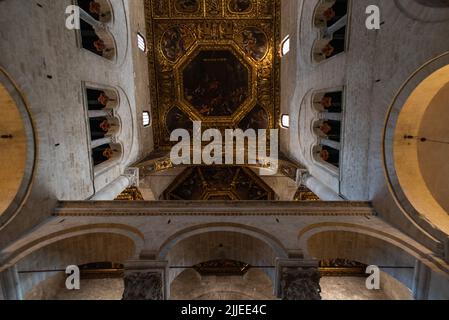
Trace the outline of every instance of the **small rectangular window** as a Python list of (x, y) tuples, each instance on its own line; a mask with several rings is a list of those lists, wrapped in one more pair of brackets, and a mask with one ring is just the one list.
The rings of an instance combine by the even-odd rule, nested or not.
[(141, 51), (146, 52), (146, 41), (142, 34), (138, 33), (137, 35), (137, 39), (138, 47)]
[(143, 126), (146, 127), (150, 126), (151, 124), (151, 117), (149, 112), (145, 111), (144, 113), (143, 111)]
[(288, 129), (290, 126), (290, 116), (288, 115), (282, 115), (281, 120), (281, 125), (283, 128)]

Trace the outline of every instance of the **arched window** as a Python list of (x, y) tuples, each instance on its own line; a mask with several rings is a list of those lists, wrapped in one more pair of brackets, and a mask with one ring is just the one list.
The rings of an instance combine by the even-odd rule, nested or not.
[(96, 147), (92, 149), (92, 158), (94, 166), (98, 169), (99, 166), (106, 166), (113, 163), (121, 157), (122, 149), (121, 145), (116, 143), (106, 143)]
[(119, 124), (117, 119), (112, 117), (90, 117), (89, 120), (91, 139), (92, 142), (114, 136), (118, 130)]
[(102, 90), (90, 88), (86, 88), (87, 105), (89, 111), (111, 110), (116, 107), (118, 102), (117, 98), (117, 94), (112, 90), (108, 90), (106, 89)]
[(112, 9), (111, 5), (108, 0), (77, 0), (77, 3), (80, 8), (96, 20), (100, 22), (107, 23), (112, 20)]
[(93, 164), (96, 171), (99, 165), (106, 163), (110, 164), (114, 161), (120, 158), (122, 150), (121, 145), (116, 143), (118, 134), (120, 130), (120, 121), (115, 115), (115, 110), (118, 105), (118, 100), (116, 92), (110, 89), (102, 89), (90, 87), (85, 87), (85, 95), (86, 107), (88, 115), (88, 128)]
[(333, 120), (323, 119), (324, 120), (319, 120), (315, 125), (315, 131), (317, 135), (323, 139), (328, 139), (335, 142), (341, 142), (341, 121), (337, 120)]
[(115, 58), (116, 52), (114, 39), (107, 27), (106, 24), (112, 20), (112, 10), (108, 0), (78, 0), (78, 5), (80, 9), (80, 43), (81, 47), (95, 54), (103, 57), (112, 61)]
[(315, 159), (319, 162), (323, 162), (331, 165), (332, 166), (336, 168), (340, 168), (340, 150), (337, 149), (329, 146), (324, 145), (320, 145), (315, 148)]
[(344, 96), (342, 88), (341, 90), (326, 91), (318, 92), (313, 95), (313, 108), (318, 114), (318, 120), (314, 123), (313, 128), (314, 132), (317, 137), (318, 144), (314, 148), (314, 158), (319, 162), (328, 164), (336, 168), (340, 168), (340, 152), (342, 144), (343, 126)]
[(115, 57), (115, 44), (112, 36), (109, 31), (103, 28), (99, 27), (95, 27), (90, 24), (84, 20), (80, 20), (80, 25), (81, 47), (95, 54), (105, 58), (112, 61)]
[(314, 95), (313, 103), (314, 107), (318, 112), (325, 113), (336, 113), (341, 114), (343, 110), (343, 91), (332, 91), (334, 92), (328, 91), (330, 92), (321, 92)]
[(346, 50), (346, 44), (348, 17), (348, 0), (323, 0), (318, 6), (315, 12), (314, 21), (315, 26), (320, 29), (320, 34), (319, 39), (316, 40), (313, 47), (313, 58), (315, 62), (320, 62), (330, 58), (343, 52)]

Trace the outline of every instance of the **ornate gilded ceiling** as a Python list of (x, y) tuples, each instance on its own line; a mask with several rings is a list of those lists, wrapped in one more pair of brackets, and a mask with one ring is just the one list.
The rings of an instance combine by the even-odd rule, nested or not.
[(272, 189), (251, 170), (247, 168), (232, 166), (198, 166), (196, 167), (191, 167), (184, 171), (164, 193), (164, 200), (274, 200), (274, 193)]
[(279, 57), (278, 53), (280, 18), (279, 0), (146, 0), (147, 36), (149, 47), (149, 64), (156, 149), (166, 149), (172, 145), (169, 141), (170, 133), (177, 128), (192, 129), (191, 121), (202, 121), (205, 128), (225, 128), (260, 129), (277, 127), (279, 110)]

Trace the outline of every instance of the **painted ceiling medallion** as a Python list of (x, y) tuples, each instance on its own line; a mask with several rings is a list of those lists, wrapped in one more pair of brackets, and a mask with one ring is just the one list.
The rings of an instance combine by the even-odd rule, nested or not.
[(166, 30), (162, 37), (161, 42), (161, 50), (165, 58), (170, 61), (173, 62), (177, 61), (181, 56), (185, 55), (189, 48), (191, 47), (195, 40), (195, 36), (189, 28), (184, 25), (181, 25), (170, 28)]
[(200, 7), (200, 0), (175, 0), (174, 5), (175, 9), (180, 13), (195, 13), (199, 11)]
[(253, 7), (253, 1), (251, 0), (228, 0), (228, 10), (232, 13), (242, 14), (247, 13), (252, 11)]

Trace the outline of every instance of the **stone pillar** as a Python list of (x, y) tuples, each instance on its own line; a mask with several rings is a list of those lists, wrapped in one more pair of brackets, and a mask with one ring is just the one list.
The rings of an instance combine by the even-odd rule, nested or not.
[(101, 139), (93, 140), (91, 146), (92, 149), (94, 149), (101, 146), (114, 143), (114, 141), (112, 137), (111, 136), (107, 136)]
[(14, 266), (0, 273), (0, 300), (23, 300), (23, 296), (22, 291), (20, 284), (19, 274), (18, 274), (16, 266)]
[(325, 38), (330, 39), (332, 39), (334, 33), (343, 27), (347, 25), (348, 18), (347, 15), (346, 15), (336, 22), (329, 28), (326, 29), (324, 34)]
[(329, 120), (340, 121), (341, 123), (342, 119), (342, 115), (341, 113), (337, 113), (323, 112), (324, 113), (320, 113), (320, 119), (325, 120)]
[(160, 300), (168, 300), (169, 292), (167, 279), (168, 271), (167, 272), (168, 262), (164, 261), (152, 261), (138, 260), (136, 261), (130, 261), (125, 264), (125, 275), (124, 280), (125, 284), (125, 288), (123, 296), (123, 300), (143, 300), (147, 301)]
[(90, 200), (97, 201), (108, 201), (116, 199), (118, 195), (131, 185), (131, 182), (128, 176), (124, 175), (123, 175), (118, 178), (96, 193)]
[(79, 8), (80, 12), (80, 18), (90, 25), (94, 28), (99, 28), (104, 29), (105, 27), (105, 25), (101, 22), (96, 20), (88, 13), (81, 8)]
[(426, 300), (428, 299), (430, 283), (431, 275), (430, 268), (420, 261), (416, 259), (415, 266), (413, 282), (413, 286), (412, 290), (414, 299), (417, 300)]
[(90, 200), (95, 201), (110, 201), (116, 199), (118, 195), (123, 192), (126, 188), (134, 186), (138, 187), (139, 181), (139, 170), (136, 168), (127, 168), (123, 175), (122, 175), (102, 189), (97, 192)]
[(0, 301), (6, 300), (5, 293), (4, 295), (3, 289), (3, 285), (0, 281)]
[(89, 110), (88, 113), (89, 118), (98, 118), (103, 117), (107, 118), (109, 117), (113, 117), (112, 111), (106, 110)]
[(340, 150), (341, 148), (341, 144), (338, 142), (323, 138), (321, 138), (320, 141), (322, 145), (330, 147), (336, 149), (336, 150)]
[(320, 274), (317, 261), (313, 260), (291, 259), (278, 259), (276, 262), (276, 275), (275, 288), (277, 297), (283, 300), (321, 300)]
[(326, 201), (343, 201), (343, 200), (338, 194), (328, 187), (322, 183), (317, 179), (308, 173), (306, 171), (304, 174), (303, 172), (301, 179), (301, 183), (305, 186), (320, 198), (321, 200)]

